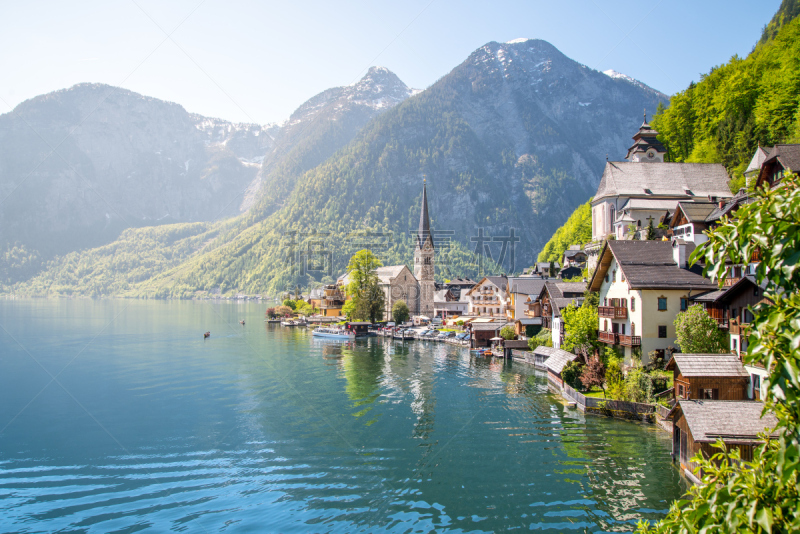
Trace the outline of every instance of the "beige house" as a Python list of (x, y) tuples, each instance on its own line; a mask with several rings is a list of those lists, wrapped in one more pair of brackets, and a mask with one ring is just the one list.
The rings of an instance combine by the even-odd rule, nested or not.
[(649, 363), (649, 353), (656, 350), (666, 356), (666, 349), (677, 346), (674, 322), (678, 313), (689, 306), (689, 297), (698, 293), (717, 289), (715, 284), (688, 267), (687, 259), (694, 247), (693, 243), (687, 244), (681, 241), (622, 241), (608, 240), (599, 255), (598, 266), (590, 282), (590, 290), (598, 292), (600, 301), (598, 335), (600, 341), (616, 348), (624, 357), (625, 364), (631, 365), (633, 357), (640, 357), (643, 364)]
[(507, 304), (508, 294), (507, 286), (508, 282), (507, 278), (503, 276), (489, 276), (482, 279), (472, 288), (468, 290), (466, 294), (469, 305), (469, 315), (484, 315), (505, 317)]

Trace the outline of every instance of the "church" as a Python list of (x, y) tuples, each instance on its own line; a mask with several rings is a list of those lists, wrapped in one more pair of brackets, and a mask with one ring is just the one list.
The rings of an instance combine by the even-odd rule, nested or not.
[(426, 185), (424, 181), (419, 226), (415, 236), (414, 267), (412, 272), (406, 265), (384, 266), (375, 270), (385, 297), (384, 319), (391, 320), (392, 306), (399, 300), (404, 300), (409, 308), (411, 315), (418, 315), (430, 318), (434, 317), (434, 304), (435, 284), (434, 280), (435, 266), (435, 245), (430, 226)]

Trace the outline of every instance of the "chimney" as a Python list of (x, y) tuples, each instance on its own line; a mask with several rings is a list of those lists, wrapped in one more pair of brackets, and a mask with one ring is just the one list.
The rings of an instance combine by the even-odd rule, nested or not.
[(683, 269), (687, 269), (686, 250), (686, 245), (684, 241), (680, 239), (674, 240), (672, 245), (673, 249), (673, 258), (678, 267)]
[(724, 200), (720, 200), (718, 203), (718, 205), (719, 209), (723, 209), (725, 204), (725, 202)]

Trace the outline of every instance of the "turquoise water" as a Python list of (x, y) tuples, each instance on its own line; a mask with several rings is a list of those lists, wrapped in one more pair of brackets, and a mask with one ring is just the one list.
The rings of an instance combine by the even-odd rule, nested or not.
[(669, 458), (670, 437), (651, 426), (590, 416), (566, 409), (548, 390), (545, 377), (526, 365), (473, 357), (461, 348), (418, 342), (399, 343), (377, 337), (350, 343), (314, 339), (306, 330), (270, 326), (263, 322), (264, 304), (248, 303), (41, 300), (37, 301), (0, 301), (0, 532), (134, 532), (139, 530), (197, 532), (479, 532), (515, 530), (558, 531), (630, 531), (639, 518), (658, 519), (685, 489)]

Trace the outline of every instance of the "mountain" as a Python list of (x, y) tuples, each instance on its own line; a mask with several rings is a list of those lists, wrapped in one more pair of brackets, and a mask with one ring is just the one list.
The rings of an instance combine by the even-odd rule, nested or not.
[(239, 196), (257, 174), (262, 157), (273, 145), (269, 128), (248, 124), (237, 124), (188, 113), (179, 105), (143, 96), (126, 90), (99, 84), (80, 84), (70, 88), (27, 100), (0, 118), (0, 251), (16, 243), (44, 258), (113, 240), (123, 228), (183, 221), (208, 221), (238, 213)]
[(257, 178), (248, 190), (241, 206), (243, 212), (258, 204), (257, 215), (264, 216), (273, 212), (286, 198), (293, 188), (297, 177), (320, 164), (353, 139), (358, 132), (373, 118), (398, 104), (417, 92), (407, 87), (394, 73), (383, 67), (371, 67), (363, 78), (351, 85), (329, 89), (313, 97), (298, 107), (276, 135), (274, 145), (266, 155)]
[(579, 206), (572, 214), (562, 226), (557, 229), (545, 245), (539, 254), (537, 260), (539, 262), (562, 262), (565, 251), (572, 245), (585, 245), (591, 241), (592, 237), (592, 224), (591, 201)]
[(796, 18), (800, 13), (800, 0), (782, 0), (778, 10), (771, 20), (764, 28), (760, 39), (756, 46), (762, 45), (775, 38), (781, 28)]
[(208, 222), (236, 215), (261, 202), (253, 217), (262, 219), (284, 200), (299, 175), (322, 162), (351, 140), (368, 121), (414, 93), (386, 68), (374, 67), (354, 85), (329, 89), (305, 102), (282, 127), (238, 124), (188, 113), (181, 106), (113, 87), (96, 84), (83, 84), (25, 101), (10, 113), (0, 116), (0, 198), (9, 200), (0, 204), (0, 279), (6, 282), (32, 275), (47, 259), (76, 250), (102, 245), (116, 239), (125, 228), (183, 222)]
[[(654, 109), (667, 101), (665, 94), (624, 79), (615, 79), (569, 59), (544, 40), (516, 40), (514, 43), (488, 43), (429, 88), (370, 119), (347, 143), (335, 148), (347, 136), (337, 137), (336, 131), (352, 132), (335, 116), (338, 106), (355, 101), (386, 102), (368, 93), (369, 98), (319, 94), (319, 105), (309, 100), (307, 112), (298, 112), (276, 137), (276, 146), (285, 134), (286, 147), (274, 150), (278, 164), (265, 158), (250, 210), (237, 219), (185, 230), (175, 242), (181, 253), (173, 253), (172, 236), (166, 229), (155, 235), (129, 229), (120, 241), (90, 252), (72, 254), (50, 265), (48, 270), (26, 287), (39, 294), (125, 294), (180, 298), (213, 292), (271, 293), (339, 275), (351, 254), (360, 248), (373, 248), (385, 264), (410, 263), (414, 245), (409, 233), (417, 225), (422, 177), (427, 177), (431, 217), (437, 243), (437, 278), (520, 270), (532, 262), (553, 231), (595, 192), (606, 156), (621, 158), (641, 121), (641, 109)], [(308, 133), (296, 137), (302, 141), (293, 143), (289, 134), (292, 120), (314, 124), (317, 116), (335, 117), (322, 122), (332, 133), (303, 148)], [(159, 269), (138, 263), (136, 243), (148, 243), (158, 260)], [(515, 264), (507, 250), (500, 267), (502, 236), (509, 236), (513, 228)], [(472, 255), (480, 235), (488, 236), (480, 258)], [(123, 264), (137, 276), (107, 271)], [(108, 287), (92, 281), (113, 280)], [(306, 132), (317, 132), (318, 126), (306, 126)], [(335, 138), (338, 141), (326, 144), (319, 140)], [(401, 98), (410, 93), (400, 85)], [(332, 153), (314, 149), (324, 145)], [(120, 261), (121, 250), (128, 262)]]

